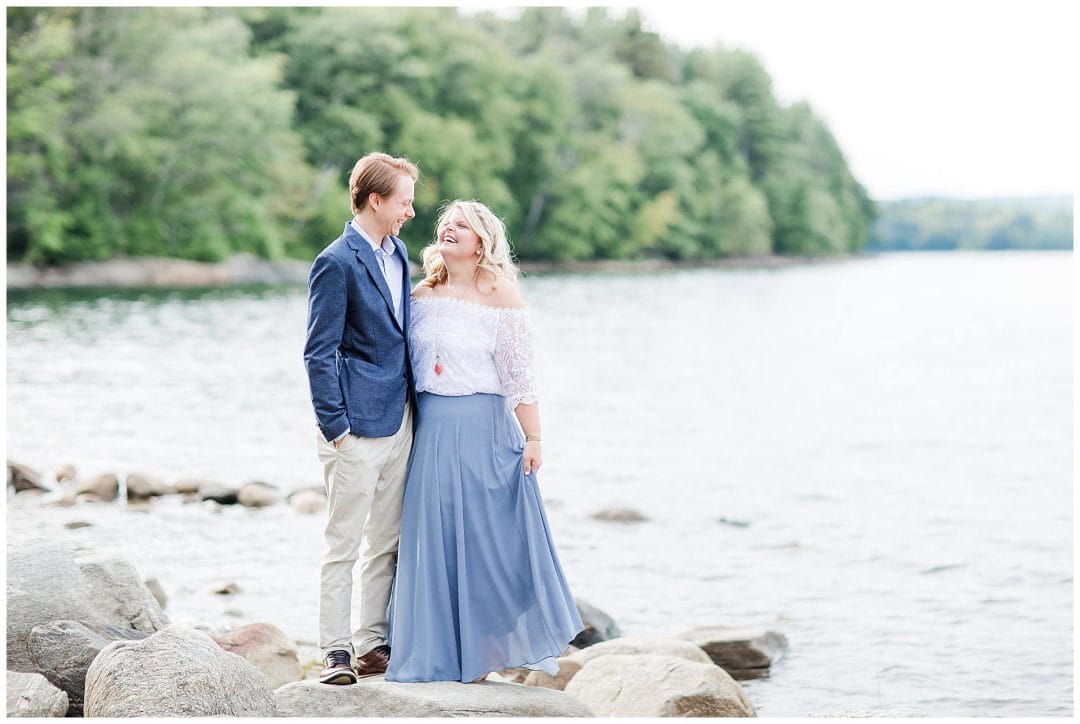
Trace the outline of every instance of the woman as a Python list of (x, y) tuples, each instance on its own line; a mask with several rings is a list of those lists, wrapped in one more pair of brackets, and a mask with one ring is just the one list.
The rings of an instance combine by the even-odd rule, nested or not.
[(481, 680), (492, 671), (521, 666), (557, 673), (557, 658), (583, 627), (552, 542), (535, 477), (541, 463), (540, 421), (532, 364), (532, 335), (503, 223), (482, 203), (456, 200), (447, 206), (439, 218), (436, 240), (423, 251), (424, 280), (414, 288), (409, 336), (419, 412), (403, 504), (398, 563), (389, 612), (390, 659), (385, 677), (388, 681)]

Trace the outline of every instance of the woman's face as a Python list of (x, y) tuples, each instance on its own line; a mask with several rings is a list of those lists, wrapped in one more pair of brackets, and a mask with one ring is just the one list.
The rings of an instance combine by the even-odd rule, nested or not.
[(479, 237), (470, 227), (463, 212), (460, 208), (455, 208), (448, 218), (443, 221), (437, 230), (438, 252), (446, 259), (464, 260), (469, 259), (478, 260), (478, 252), (481, 248), (481, 242)]

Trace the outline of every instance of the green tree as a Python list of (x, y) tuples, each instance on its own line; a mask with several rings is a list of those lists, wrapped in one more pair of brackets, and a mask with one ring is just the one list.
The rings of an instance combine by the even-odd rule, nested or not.
[(9, 221), (17, 257), (36, 262), (107, 258), (115, 254), (162, 255), (217, 260), (234, 251), (248, 251), (272, 258), (284, 254), (284, 225), (293, 218), (307, 171), (291, 128), (293, 96), (280, 88), (281, 62), (277, 57), (250, 58), (245, 26), (235, 18), (201, 9), (36, 9), (26, 31), (9, 37)]

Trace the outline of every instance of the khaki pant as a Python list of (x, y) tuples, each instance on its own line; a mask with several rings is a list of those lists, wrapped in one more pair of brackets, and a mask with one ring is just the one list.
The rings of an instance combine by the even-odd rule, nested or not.
[[(328, 506), (328, 518), (325, 530), (326, 553), (322, 561), (320, 588), (319, 642), (323, 655), (334, 649), (352, 650), (356, 656), (362, 656), (378, 645), (385, 644), (388, 629), (386, 615), (397, 558), (401, 513), (408, 460), (412, 442), (412, 412), (407, 404), (401, 427), (392, 437), (366, 438), (349, 434), (337, 449), (318, 432), (318, 457), (323, 464)], [(351, 632), (351, 608), (354, 566), (358, 558), (361, 536), (366, 541), (360, 569), (361, 603), (359, 628)]]

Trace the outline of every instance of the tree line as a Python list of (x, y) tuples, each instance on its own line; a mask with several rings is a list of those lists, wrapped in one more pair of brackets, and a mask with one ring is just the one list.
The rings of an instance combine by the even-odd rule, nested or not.
[(1035, 197), (969, 199), (935, 198), (919, 198), (879, 202), (880, 216), (873, 225), (868, 249), (898, 251), (989, 250), (1020, 249), (1071, 250), (1073, 246), (1073, 202), (1070, 196), (1043, 196)]
[(403, 232), (414, 253), (431, 237), (440, 204), (454, 198), (481, 199), (503, 217), (519, 259), (561, 261), (655, 257), (694, 259), (770, 254), (819, 255), (857, 251), (866, 244), (876, 210), (828, 128), (806, 103), (780, 105), (761, 61), (746, 51), (722, 48), (683, 50), (644, 28), (638, 13), (534, 6), (509, 19), (492, 12), (467, 13), (451, 7), (290, 7), (232, 8), (8, 7), (8, 259), (44, 264), (149, 254), (215, 261), (237, 252), (308, 258), (340, 233), (348, 216), (347, 175), (355, 159), (372, 149), (407, 156), (421, 167), (413, 220)]

